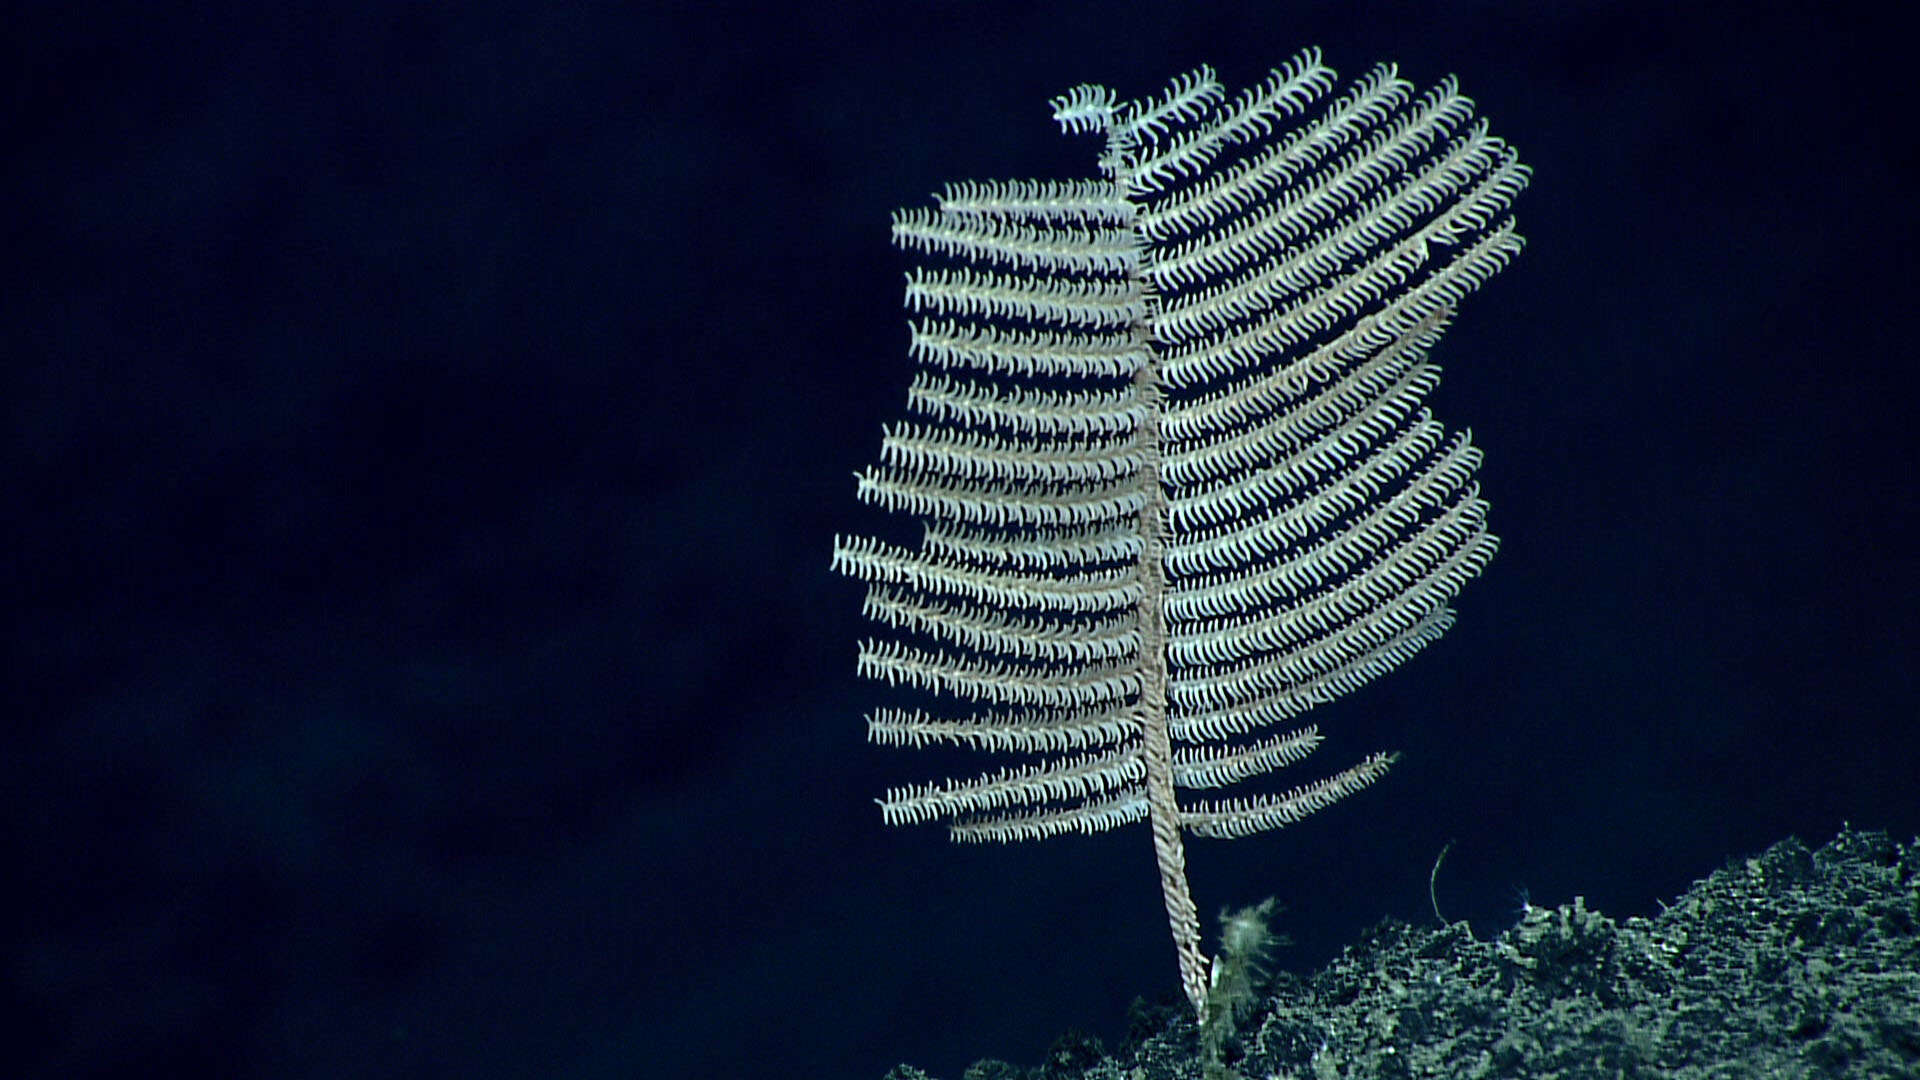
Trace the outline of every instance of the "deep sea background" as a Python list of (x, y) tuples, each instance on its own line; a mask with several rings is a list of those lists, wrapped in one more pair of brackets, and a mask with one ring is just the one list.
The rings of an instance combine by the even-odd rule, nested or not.
[(1348, 79), (1387, 59), (1423, 88), (1451, 71), (1536, 172), (1517, 213), (1529, 250), (1467, 304), (1441, 348), (1436, 414), (1475, 433), (1501, 554), (1458, 600), (1459, 626), (1397, 673), (1322, 711), (1317, 776), (1379, 747), (1406, 754), (1387, 781), (1291, 830), (1188, 850), (1201, 912), (1281, 896), (1288, 968), (1309, 971), (1382, 916), (1429, 921), (1428, 873), (1442, 846), (1441, 907), (1488, 935), (1511, 923), (1520, 897), (1645, 915), (1719, 865), (1794, 833), (1818, 845), (1842, 825), (1920, 832), (1915, 475), (1916, 158), (1912, 55), (1864, 4), (1351, 3), (462, 4), (19, 4), (0, 37), (0, 271), (6, 498), (5, 919), (0, 1007), (17, 1029), (4, 1072), (24, 1078), (829, 1077), (874, 1080), (902, 1060), (952, 1080), (978, 1056), (1033, 1063), (1069, 1028), (1118, 1041), (1130, 1001), (1179, 993), (1144, 829), (1012, 847), (953, 848), (938, 829), (883, 829), (872, 800), (886, 787), (940, 776), (940, 756), (868, 747), (860, 718), (876, 691), (853, 676), (861, 587), (827, 572), (832, 535), (887, 528), (852, 492), (910, 378), (889, 215), (955, 179), (1092, 176), (1095, 142), (1059, 136), (1045, 100), (1087, 80), (1139, 97), (1202, 62), (1240, 88), (1311, 43)]

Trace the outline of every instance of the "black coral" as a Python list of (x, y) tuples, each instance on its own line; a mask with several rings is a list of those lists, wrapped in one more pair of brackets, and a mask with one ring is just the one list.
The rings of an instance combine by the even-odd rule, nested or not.
[(908, 392), (915, 420), (886, 429), (880, 465), (858, 476), (860, 498), (925, 519), (917, 551), (862, 538), (835, 540), (834, 567), (870, 583), (865, 613), (895, 633), (860, 646), (860, 672), (982, 704), (968, 716), (882, 708), (867, 719), (873, 741), (910, 746), (941, 742), (1025, 755), (1028, 761), (974, 778), (889, 791), (881, 806), (889, 824), (949, 818), (956, 839), (1010, 841), (1149, 820), (1187, 994), (1201, 1010), (1208, 978), (1185, 876), (1182, 833), (1231, 838), (1291, 823), (1373, 781), (1391, 762), (1382, 754), (1294, 791), (1211, 801), (1180, 798), (1179, 791), (1222, 788), (1299, 760), (1320, 741), (1315, 729), (1276, 726), (1391, 669), (1448, 628), (1450, 599), (1495, 551), (1473, 476), (1480, 452), (1421, 407), (1439, 372), (1426, 358), (1459, 302), (1521, 249), (1507, 209), (1528, 173), (1448, 80), (1422, 95), (1382, 65), (1330, 101), (1335, 78), (1311, 49), (1230, 102), (1208, 69), (1177, 80), (1157, 98), (1122, 104), (1105, 88), (1082, 86), (1052, 103), (1065, 129), (1104, 135), (1100, 180), (967, 183), (948, 186), (937, 207), (897, 213), (894, 240), (928, 257), (907, 279), (913, 354), (923, 367)]

